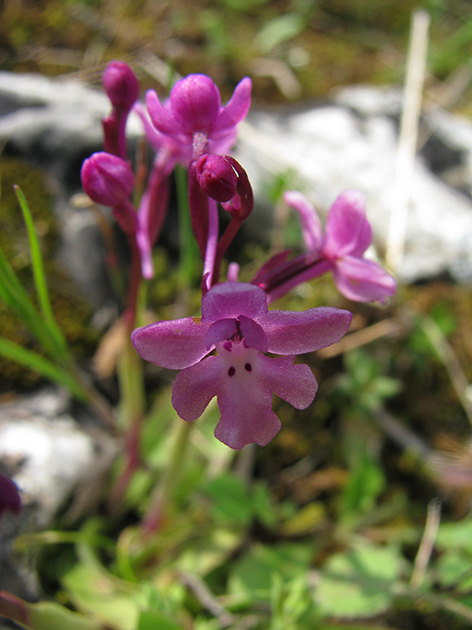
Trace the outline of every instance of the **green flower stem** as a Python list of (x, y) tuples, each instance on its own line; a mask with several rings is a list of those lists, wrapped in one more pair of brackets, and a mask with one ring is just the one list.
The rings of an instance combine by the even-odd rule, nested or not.
[(198, 250), (192, 228), (188, 200), (188, 175), (186, 170), (179, 166), (175, 169), (177, 189), (179, 214), (180, 255), (180, 271), (179, 275), (180, 287), (184, 292), (190, 288), (193, 279), (195, 275), (195, 269), (198, 258)]
[(127, 488), (134, 471), (139, 467), (141, 462), (140, 445), (140, 439), (143, 419), (145, 411), (145, 402), (144, 379), (142, 361), (136, 352), (131, 342), (130, 334), (141, 319), (141, 314), (144, 308), (145, 300), (143, 296), (145, 292), (145, 286), (142, 281), (140, 254), (134, 236), (129, 238), (131, 253), (131, 265), (126, 309), (123, 315), (125, 330), (124, 348), (118, 363), (118, 376), (120, 392), (119, 424), (125, 435), (124, 442), (124, 448), (125, 466), (115, 483), (110, 496), (109, 507), (115, 510), (120, 507)]
[(151, 534), (158, 531), (169, 511), (170, 506), (173, 494), (183, 470), (189, 442), (189, 436), (192, 429), (193, 423), (183, 421), (179, 419), (179, 423), (166, 469), (164, 471), (162, 477), (151, 498), (150, 507), (142, 523), (143, 531), (147, 534)]

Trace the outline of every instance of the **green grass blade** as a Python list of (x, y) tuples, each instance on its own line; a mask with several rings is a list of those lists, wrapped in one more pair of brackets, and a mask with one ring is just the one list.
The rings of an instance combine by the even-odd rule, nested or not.
[(45, 322), (58, 347), (62, 352), (65, 357), (67, 354), (67, 346), (62, 332), (57, 324), (51, 305), (48, 291), (39, 241), (36, 232), (32, 215), (25, 197), (20, 187), (16, 185), (14, 189), (22, 211), (26, 226), (30, 243), (31, 257), (34, 278), (39, 305)]
[(47, 350), (54, 355), (55, 348), (51, 341), (47, 327), (44, 323), (35, 307), (13, 271), (1, 250), (0, 251), (0, 297), (10, 309), (12, 309), (23, 321), (30, 331)]
[(2, 251), (0, 249), (0, 297), (10, 309), (14, 311), (49, 354), (55, 358), (62, 359), (63, 353), (58, 347), (47, 326), (26, 292), (7, 260)]
[(6, 339), (0, 337), (0, 354), (6, 358), (12, 360), (33, 370), (45, 377), (65, 387), (78, 399), (85, 401), (87, 396), (81, 386), (64, 368), (55, 365), (47, 359), (34, 352)]

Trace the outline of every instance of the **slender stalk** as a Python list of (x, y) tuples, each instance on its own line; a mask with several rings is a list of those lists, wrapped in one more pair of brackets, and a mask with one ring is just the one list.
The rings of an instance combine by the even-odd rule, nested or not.
[(394, 270), (398, 269), (402, 261), (404, 249), (408, 215), (408, 210), (411, 196), (414, 173), (414, 167), (417, 145), (419, 119), (421, 110), (421, 101), (425, 75), (429, 24), (430, 18), (427, 12), (423, 10), (418, 10), (413, 13), (404, 92), (404, 103), (400, 126), (400, 134), (398, 146), (395, 173), (395, 180), (393, 188), (391, 214), (386, 252), (386, 261), (388, 266)]
[(236, 217), (232, 217), (223, 234), (218, 243), (214, 267), (213, 284), (217, 283), (219, 279), (221, 265), (223, 257), (234, 238), (242, 225), (243, 221)]
[(195, 239), (192, 228), (189, 208), (188, 191), (188, 178), (186, 170), (181, 167), (177, 167), (175, 171), (176, 175), (177, 193), (178, 201), (180, 245), (179, 276), (180, 285), (182, 290), (188, 289), (191, 285), (194, 274), (197, 257), (197, 248)]
[(208, 200), (208, 234), (203, 273), (203, 277), (206, 278), (205, 282), (208, 289), (213, 285), (213, 275), (214, 277), (218, 240), (218, 210), (216, 201), (210, 197)]
[(147, 534), (151, 534), (157, 532), (161, 526), (165, 517), (168, 513), (172, 496), (182, 473), (189, 441), (189, 437), (193, 424), (179, 420), (179, 424), (167, 465), (159, 484), (151, 498), (150, 508), (142, 523), (143, 531)]
[(131, 262), (126, 309), (123, 317), (128, 330), (131, 333), (135, 326), (137, 317), (137, 308), (139, 291), (142, 279), (140, 255), (136, 242), (135, 236), (134, 234), (129, 237), (129, 241), (131, 253)]
[(140, 450), (140, 438), (145, 409), (145, 397), (142, 361), (132, 346), (130, 335), (140, 318), (140, 311), (144, 302), (140, 298), (142, 282), (140, 255), (133, 235), (130, 239), (131, 253), (131, 267), (126, 311), (123, 316), (127, 331), (124, 349), (118, 365), (118, 374), (121, 404), (119, 415), (120, 420), (125, 429), (125, 468), (117, 480), (111, 494), (110, 505), (115, 509), (121, 503), (133, 473), (139, 466), (141, 461)]
[(418, 590), (423, 583), (436, 539), (439, 527), (441, 512), (441, 503), (435, 498), (428, 506), (428, 510), (426, 523), (423, 535), (414, 564), (414, 567), (410, 581), (410, 585), (414, 590)]

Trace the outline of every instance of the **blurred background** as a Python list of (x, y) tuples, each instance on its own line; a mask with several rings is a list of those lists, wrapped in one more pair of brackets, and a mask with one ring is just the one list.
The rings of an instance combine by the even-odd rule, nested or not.
[(465, 0), (426, 0), (422, 2), (407, 0), (386, 0), (379, 4), (366, 0), (224, 0), (216, 3), (199, 0), (136, 1), (118, 0), (101, 1), (55, 0), (34, 2), (26, 0), (3, 0), (0, 29), (0, 69), (12, 71), (75, 76), (99, 85), (102, 70), (111, 59), (119, 58), (131, 64), (145, 88), (164, 78), (166, 64), (182, 75), (194, 72), (209, 73), (226, 95), (241, 76), (250, 75), (254, 81), (255, 104), (273, 105), (295, 99), (324, 98), (333, 87), (355, 83), (390, 84), (403, 82), (405, 62), (412, 10), (423, 7), (431, 17), (428, 63), (428, 92), (437, 99), (444, 98), (452, 81), (457, 81), (452, 106), (466, 113), (470, 108), (470, 58), (472, 51), (472, 32), (469, 3)]

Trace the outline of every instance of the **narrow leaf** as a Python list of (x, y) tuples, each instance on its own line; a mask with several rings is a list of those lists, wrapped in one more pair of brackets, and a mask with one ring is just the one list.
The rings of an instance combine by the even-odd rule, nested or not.
[(72, 394), (80, 400), (86, 400), (87, 396), (82, 388), (68, 372), (63, 368), (55, 365), (45, 358), (32, 351), (25, 348), (20, 345), (6, 339), (0, 337), (0, 355), (23, 365), (29, 368), (67, 388)]
[(63, 334), (58, 326), (52, 309), (46, 281), (43, 262), (39, 242), (34, 225), (33, 218), (26, 199), (20, 187), (14, 185), (14, 189), (22, 211), (28, 234), (30, 244), (32, 265), (34, 278), (39, 304), (45, 321), (57, 345), (62, 351), (65, 357), (67, 354), (67, 346)]
[(58, 349), (50, 332), (47, 326), (41, 317), (1, 250), (0, 251), (0, 299), (21, 318), (26, 326), (50, 355), (54, 357), (58, 357)]

